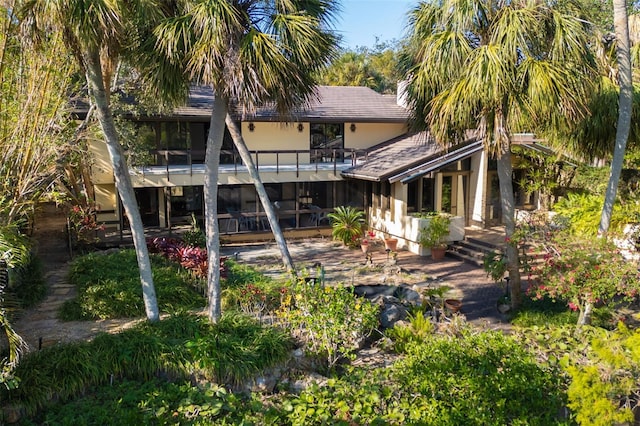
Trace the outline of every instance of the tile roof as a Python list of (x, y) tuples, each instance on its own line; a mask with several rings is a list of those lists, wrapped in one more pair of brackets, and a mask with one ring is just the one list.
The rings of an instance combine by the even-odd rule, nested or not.
[(364, 162), (342, 172), (342, 176), (373, 181), (382, 181), (422, 162), (426, 159), (437, 154), (443, 150), (427, 132), (419, 132), (421, 133), (406, 134), (384, 142), (371, 148), (367, 152), (367, 160)]
[[(272, 106), (266, 106), (259, 108), (254, 114), (243, 116), (242, 111), (239, 107), (232, 110), (232, 114), (244, 121), (288, 121), (359, 122), (402, 123), (406, 122), (409, 116), (407, 109), (398, 105), (395, 96), (382, 95), (369, 88), (357, 86), (352, 87), (342, 86), (318, 86), (315, 96), (311, 100), (305, 107), (292, 112), (290, 117), (280, 117)], [(207, 86), (193, 86), (190, 90), (188, 99), (185, 105), (174, 108), (171, 114), (159, 114), (165, 116), (198, 118), (202, 120), (210, 118), (213, 105), (213, 90)], [(76, 114), (81, 115), (88, 110), (88, 105), (83, 98), (76, 98), (73, 103)], [(124, 97), (127, 102), (136, 103), (132, 97)], [(158, 116), (157, 113), (150, 116)]]
[[(395, 97), (380, 94), (369, 88), (356, 86), (352, 87), (344, 86), (318, 86), (316, 93), (307, 106), (292, 112), (290, 117), (284, 118), (279, 116), (273, 107), (267, 106), (259, 108), (252, 114), (243, 115), (239, 107), (233, 113), (244, 121), (308, 121), (341, 122), (351, 121), (360, 122), (392, 122), (403, 123), (410, 117), (407, 109), (398, 105)], [(175, 115), (196, 117), (203, 116), (210, 116), (213, 102), (212, 90), (207, 87), (199, 86), (191, 89), (187, 105), (174, 109)]]
[(440, 145), (426, 132), (406, 134), (384, 142), (371, 148), (367, 152), (367, 160), (341, 172), (343, 177), (382, 182), (397, 176), (402, 176), (412, 170), (419, 170), (421, 166), (429, 164), (442, 157), (442, 166), (448, 164), (448, 152), (468, 145), (475, 142), (475, 138), (449, 148)]

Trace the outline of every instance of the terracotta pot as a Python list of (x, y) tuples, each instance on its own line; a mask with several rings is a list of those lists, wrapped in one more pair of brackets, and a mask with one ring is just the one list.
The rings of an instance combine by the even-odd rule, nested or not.
[(446, 252), (446, 247), (433, 247), (429, 250), (431, 250), (431, 256), (433, 260), (440, 260), (444, 259)]
[(450, 310), (453, 313), (458, 313), (462, 306), (462, 302), (460, 300), (454, 299), (445, 299), (444, 303), (446, 308)]
[(364, 254), (367, 254), (369, 250), (369, 244), (361, 244), (361, 249)]
[(384, 238), (385, 248), (386, 249), (388, 249), (392, 251), (397, 251), (397, 246), (398, 240), (395, 238), (386, 238), (385, 240)]

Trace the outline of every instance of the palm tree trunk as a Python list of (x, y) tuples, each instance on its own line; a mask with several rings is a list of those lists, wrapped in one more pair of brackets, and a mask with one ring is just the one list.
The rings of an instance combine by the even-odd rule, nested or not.
[(159, 312), (153, 280), (151, 266), (144, 234), (144, 229), (135, 196), (128, 169), (118, 137), (113, 118), (107, 99), (102, 78), (99, 55), (98, 51), (83, 52), (83, 58), (86, 70), (86, 77), (90, 92), (96, 104), (96, 114), (102, 128), (113, 168), (115, 184), (129, 221), (140, 273), (145, 308), (147, 319), (152, 322), (159, 320)]
[(591, 323), (592, 312), (593, 308), (593, 304), (589, 302), (586, 302), (583, 309), (582, 307), (581, 309), (577, 325), (579, 326), (588, 325)]
[(512, 172), (511, 153), (509, 147), (505, 149), (500, 149), (498, 156), (497, 163), (501, 200), (502, 214), (505, 226), (505, 233), (506, 239), (505, 250), (507, 258), (507, 267), (509, 274), (509, 281), (510, 287), (512, 308), (515, 309), (519, 307), (522, 301), (521, 282), (517, 245), (513, 238), (515, 231), (515, 209), (512, 179)]
[(630, 43), (626, 0), (613, 0), (614, 16), (614, 26), (617, 42), (616, 46), (620, 92), (619, 97), (619, 113), (617, 125), (615, 144), (609, 180), (607, 187), (598, 233), (601, 236), (606, 234), (609, 229), (613, 207), (616, 197), (618, 184), (623, 164), (627, 141), (630, 129), (633, 99), (633, 88), (630, 55)]
[(205, 160), (204, 196), (205, 206), (205, 225), (206, 243), (208, 254), (208, 273), (207, 277), (208, 287), (208, 308), (207, 315), (214, 324), (221, 318), (220, 249), (217, 200), (218, 194), (218, 177), (220, 158), (220, 153), (224, 136), (225, 123), (228, 107), (228, 99), (214, 92), (214, 103), (210, 123), (210, 129), (207, 141)]
[(292, 258), (289, 252), (287, 244), (278, 222), (277, 215), (269, 198), (259, 174), (239, 129), (228, 113), (226, 119), (226, 123), (235, 145), (253, 181), (258, 194), (267, 217), (273, 234), (280, 251), (283, 263), (289, 272), (295, 275), (296, 273)]

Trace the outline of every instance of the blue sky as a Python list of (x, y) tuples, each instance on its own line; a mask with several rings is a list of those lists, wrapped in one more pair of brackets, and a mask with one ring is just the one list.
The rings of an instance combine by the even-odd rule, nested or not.
[(381, 41), (388, 41), (402, 38), (406, 24), (406, 12), (416, 5), (418, 0), (342, 0), (342, 11), (335, 26), (339, 33), (343, 35), (343, 46), (350, 48), (358, 46), (366, 46), (370, 47), (374, 45), (376, 37)]

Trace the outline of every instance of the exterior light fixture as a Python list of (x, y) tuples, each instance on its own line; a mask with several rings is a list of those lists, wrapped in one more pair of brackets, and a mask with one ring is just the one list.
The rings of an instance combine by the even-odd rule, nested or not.
[(351, 123), (350, 128), (351, 132), (355, 132), (356, 130), (356, 125), (355, 123)]
[(255, 124), (252, 122), (250, 122), (248, 126), (250, 132), (253, 132), (255, 129)]
[(303, 124), (301, 123), (299, 123), (297, 127), (297, 128), (299, 132), (303, 132), (304, 128)]

